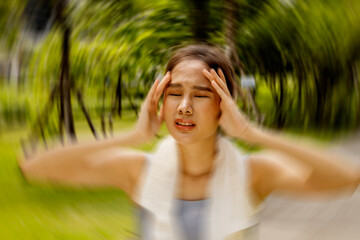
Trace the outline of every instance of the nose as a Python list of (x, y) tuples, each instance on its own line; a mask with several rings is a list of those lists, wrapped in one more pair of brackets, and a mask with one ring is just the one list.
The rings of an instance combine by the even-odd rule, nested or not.
[(192, 115), (193, 113), (192, 103), (190, 99), (186, 97), (184, 97), (181, 101), (178, 107), (178, 109), (177, 109), (179, 114), (184, 115)]

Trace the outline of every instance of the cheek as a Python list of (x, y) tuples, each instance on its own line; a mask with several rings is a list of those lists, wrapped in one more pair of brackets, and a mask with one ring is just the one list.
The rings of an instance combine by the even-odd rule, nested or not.
[(220, 105), (218, 101), (214, 100), (213, 100), (199, 105), (198, 108), (208, 120), (210, 118), (215, 119), (216, 122), (219, 118), (220, 114)]
[(217, 118), (219, 119), (220, 115), (221, 115), (220, 100), (219, 98), (216, 98), (214, 104), (214, 106)]
[(164, 119), (165, 121), (171, 117), (171, 115), (172, 117), (175, 110), (176, 112), (176, 104), (170, 99), (168, 99), (164, 98), (163, 105), (163, 111)]

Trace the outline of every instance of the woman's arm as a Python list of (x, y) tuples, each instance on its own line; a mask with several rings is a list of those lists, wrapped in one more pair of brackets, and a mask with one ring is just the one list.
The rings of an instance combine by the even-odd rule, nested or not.
[[(267, 153), (271, 159), (267, 162), (274, 162), (275, 167), (268, 163), (263, 163), (264, 167), (270, 172), (275, 171), (278, 177), (271, 178), (275, 182), (284, 175), (278, 169), (280, 165), (287, 169), (287, 166), (292, 166), (292, 169), (296, 169), (299, 175), (304, 177), (300, 178), (301, 184), (297, 182), (293, 189), (291, 189), (291, 186), (285, 187), (287, 183), (279, 181), (275, 185), (273, 182), (273, 188), (279, 189), (280, 188), (304, 192), (314, 192), (332, 190), (339, 190), (347, 188), (351, 188), (355, 189), (360, 183), (360, 168), (351, 163), (345, 159), (321, 150), (312, 146), (306, 145), (284, 136), (282, 134), (269, 131), (265, 131), (252, 127), (245, 133), (247, 141), (278, 152), (278, 154)], [(267, 159), (265, 154), (254, 155), (254, 161), (262, 162)], [(276, 162), (273, 161), (275, 155), (280, 159)]]
[(135, 131), (133, 131), (114, 138), (93, 143), (72, 145), (38, 154), (20, 163), (20, 167), (24, 175), (28, 180), (47, 181), (78, 186), (114, 186), (122, 188), (126, 191), (131, 186), (130, 178), (132, 171), (132, 165), (135, 169), (144, 159), (144, 153), (131, 151), (123, 147), (134, 146), (143, 143), (142, 137)]
[(274, 190), (281, 190), (304, 193), (317, 192), (325, 190), (334, 190), (347, 188), (351, 188), (355, 189), (360, 183), (360, 169), (350, 164), (342, 159), (338, 159), (332, 155), (324, 153), (309, 146), (306, 146), (287, 139), (280, 134), (261, 130), (251, 125), (241, 112), (238, 109), (227, 88), (225, 78), (220, 68), (217, 74), (213, 69), (209, 72), (205, 68), (203, 72), (222, 99), (220, 105), (221, 111), (220, 124), (226, 133), (233, 137), (273, 150), (277, 151), (277, 153), (269, 153), (251, 157), (250, 163), (254, 173), (252, 181), (254, 186), (262, 197), (266, 196)]
[(157, 79), (149, 92), (142, 106), (137, 124), (134, 130), (111, 139), (85, 144), (79, 144), (68, 146), (54, 150), (48, 151), (21, 162), (20, 167), (26, 178), (32, 180), (48, 181), (73, 185), (100, 186), (112, 186), (119, 187), (128, 192), (130, 192), (133, 185), (142, 168), (145, 157), (144, 153), (126, 150), (124, 147), (130, 147), (140, 145), (153, 138), (163, 122), (162, 118), (162, 114), (158, 115), (157, 111), (159, 100), (167, 83), (170, 81), (170, 74), (166, 74), (160, 83)]

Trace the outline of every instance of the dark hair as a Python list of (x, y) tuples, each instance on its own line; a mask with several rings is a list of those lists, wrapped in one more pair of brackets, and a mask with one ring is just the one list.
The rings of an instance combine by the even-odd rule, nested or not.
[(237, 97), (236, 96), (236, 88), (235, 75), (231, 64), (220, 48), (212, 46), (201, 44), (196, 44), (192, 45), (189, 45), (185, 47), (181, 48), (174, 52), (168, 63), (166, 67), (166, 72), (174, 69), (176, 65), (178, 65), (181, 61), (188, 60), (199, 60), (206, 64), (209, 68), (213, 68), (216, 72), (219, 67), (223, 72), (226, 79), (227, 86), (233, 98)]

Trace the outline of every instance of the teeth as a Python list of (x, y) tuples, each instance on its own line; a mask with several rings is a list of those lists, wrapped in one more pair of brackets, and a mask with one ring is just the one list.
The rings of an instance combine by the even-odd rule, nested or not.
[(191, 126), (194, 124), (188, 123), (186, 123), (178, 122), (179, 125), (187, 126)]

